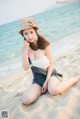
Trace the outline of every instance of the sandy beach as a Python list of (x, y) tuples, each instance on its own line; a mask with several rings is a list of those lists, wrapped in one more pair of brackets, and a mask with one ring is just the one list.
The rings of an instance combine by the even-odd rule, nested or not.
[[(51, 96), (48, 92), (40, 97), (37, 102), (29, 106), (26, 106), (22, 104), (21, 100), (21, 96), (15, 97), (15, 95), (17, 91), (21, 91), (26, 89), (29, 87), (30, 87), (33, 76), (31, 70), (25, 71), (22, 68), (20, 69), (16, 71), (16, 70), (6, 77), (5, 77), (2, 79), (0, 79), (0, 110), (8, 110), (9, 112), (9, 119), (80, 119), (80, 82), (79, 82), (76, 84), (66, 92), (64, 94), (55, 96)], [(80, 43), (77, 43), (76, 46), (71, 49), (67, 51), (65, 51), (57, 57), (55, 57), (55, 60), (54, 65), (58, 72), (62, 73), (63, 75), (62, 81), (63, 80), (68, 80), (72, 77), (74, 77), (79, 74), (80, 74)], [(80, 36), (79, 32), (77, 37), (77, 34), (73, 34), (65, 38), (66, 42), (68, 38), (72, 39), (74, 38), (74, 40), (76, 42), (80, 40)], [(66, 46), (66, 43), (65, 44)]]

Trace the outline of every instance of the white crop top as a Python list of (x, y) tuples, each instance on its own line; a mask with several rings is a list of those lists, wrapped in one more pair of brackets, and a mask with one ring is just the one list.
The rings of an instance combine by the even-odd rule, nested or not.
[(50, 64), (49, 60), (45, 54), (44, 56), (43, 56), (40, 58), (36, 60), (30, 61), (32, 62), (32, 66), (34, 66), (44, 69), (48, 68)]

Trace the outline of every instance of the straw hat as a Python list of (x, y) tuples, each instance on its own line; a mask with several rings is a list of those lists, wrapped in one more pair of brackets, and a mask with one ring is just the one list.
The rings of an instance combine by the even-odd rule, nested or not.
[(38, 28), (34, 20), (35, 19), (30, 18), (26, 18), (22, 20), (21, 19), (20, 26), (21, 26), (21, 30), (19, 32), (21, 35), (21, 31), (22, 31), (29, 28), (36, 28), (34, 29), (38, 30)]

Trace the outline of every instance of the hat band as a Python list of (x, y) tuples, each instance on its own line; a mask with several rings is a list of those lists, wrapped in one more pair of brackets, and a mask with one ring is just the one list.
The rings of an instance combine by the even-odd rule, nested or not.
[(25, 29), (27, 27), (32, 27), (33, 26), (32, 23), (26, 23), (22, 25), (22, 29)]

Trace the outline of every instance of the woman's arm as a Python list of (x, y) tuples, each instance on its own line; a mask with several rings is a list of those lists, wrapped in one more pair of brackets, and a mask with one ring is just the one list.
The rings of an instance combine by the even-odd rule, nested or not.
[(48, 81), (51, 76), (53, 69), (54, 65), (53, 67), (53, 57), (51, 53), (51, 50), (50, 45), (46, 47), (45, 51), (46, 55), (50, 62), (50, 66), (48, 68), (47, 76), (46, 81)]
[(47, 76), (44, 84), (43, 85), (42, 89), (42, 93), (45, 93), (47, 91), (48, 81), (50, 79), (53, 69), (53, 58), (51, 52), (50, 45), (46, 47), (45, 51), (46, 55), (50, 62), (50, 66), (48, 68)]
[(28, 70), (29, 67), (28, 54), (29, 43), (26, 41), (25, 40), (24, 45), (22, 49), (22, 65), (24, 70)]
[(26, 51), (24, 47), (22, 49), (22, 65), (24, 70), (28, 70), (29, 66), (28, 56), (28, 52)]

